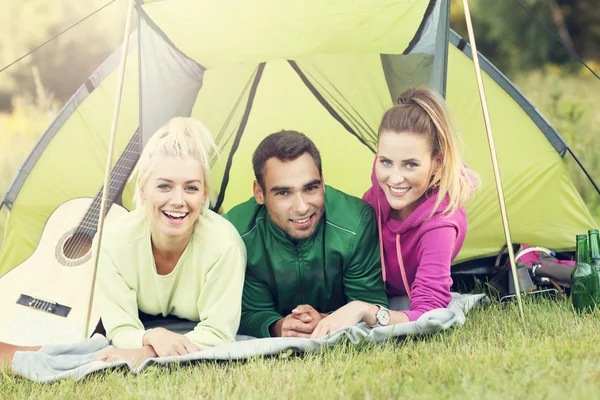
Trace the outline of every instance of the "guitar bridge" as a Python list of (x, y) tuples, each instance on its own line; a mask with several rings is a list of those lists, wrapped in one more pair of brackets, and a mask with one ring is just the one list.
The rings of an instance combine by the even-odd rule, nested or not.
[(55, 302), (34, 297), (23, 294), (22, 293), (16, 303), (23, 306), (41, 311), (62, 317), (67, 317), (72, 308)]

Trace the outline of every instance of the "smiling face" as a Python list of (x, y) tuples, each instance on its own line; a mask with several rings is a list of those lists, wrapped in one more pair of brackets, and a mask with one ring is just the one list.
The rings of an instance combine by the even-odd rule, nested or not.
[(378, 150), (378, 157), (375, 169), (376, 176), (380, 186), (383, 190), (392, 209), (391, 218), (403, 220), (415, 209), (419, 201), (427, 191), (431, 178), (434, 174), (438, 164), (437, 158), (432, 158), (429, 142), (426, 137), (408, 132), (397, 133), (384, 131), (379, 135)]
[(266, 206), (268, 214), (271, 220), (289, 236), (298, 240), (307, 238), (313, 235), (324, 212), (324, 185), (323, 180), (315, 163), (310, 154), (305, 153), (296, 159), (283, 161), (273, 157), (267, 160), (263, 171), (264, 191), (257, 181), (254, 182), (254, 194), (258, 203)]
[(163, 156), (156, 161), (149, 177), (141, 189), (141, 195), (146, 204), (146, 210), (150, 218), (153, 241), (158, 240), (191, 237), (195, 223), (201, 211), (202, 205), (206, 199), (203, 170), (200, 162), (194, 158), (189, 156), (184, 158), (169, 156)]

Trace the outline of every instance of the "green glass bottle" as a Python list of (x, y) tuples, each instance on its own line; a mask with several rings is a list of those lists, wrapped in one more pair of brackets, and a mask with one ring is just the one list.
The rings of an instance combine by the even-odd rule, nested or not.
[[(588, 231), (589, 244), (590, 252), (589, 251), (590, 259), (590, 263), (591, 267), (597, 271), (599, 275), (599, 283), (600, 281), (600, 242), (599, 231), (596, 229)], [(599, 291), (597, 300), (596, 304), (600, 304), (600, 291)]]
[(576, 250), (576, 264), (571, 274), (571, 296), (573, 306), (576, 312), (580, 313), (593, 310), (597, 304), (597, 300), (600, 296), (600, 284), (598, 270), (590, 265), (588, 246), (588, 235), (577, 235)]
[(599, 230), (596, 229), (588, 231), (589, 240), (590, 256), (590, 260), (591, 266), (600, 269), (600, 237)]

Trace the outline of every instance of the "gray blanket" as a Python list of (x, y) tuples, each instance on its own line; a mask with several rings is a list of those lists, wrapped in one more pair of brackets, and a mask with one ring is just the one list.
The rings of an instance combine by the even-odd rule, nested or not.
[[(424, 334), (447, 329), (455, 324), (463, 325), (465, 321), (465, 314), (475, 305), (482, 300), (488, 301), (484, 295), (462, 295), (454, 293), (448, 308), (433, 310), (424, 314), (416, 321), (395, 325), (370, 329), (363, 323), (335, 331), (323, 339), (283, 338), (272, 338), (258, 339), (246, 336), (236, 336), (236, 342), (225, 344), (184, 356), (165, 357), (150, 359), (137, 367), (123, 362), (118, 363), (90, 362), (95, 355), (110, 346), (107, 339), (100, 334), (73, 344), (43, 346), (38, 352), (17, 352), (14, 357), (12, 368), (16, 374), (34, 381), (45, 383), (68, 378), (81, 379), (94, 372), (111, 368), (127, 368), (134, 373), (138, 373), (151, 365), (166, 365), (174, 362), (179, 363), (198, 362), (202, 360), (238, 360), (261, 355), (274, 355), (291, 350), (295, 352), (317, 352), (334, 345), (342, 338), (348, 338), (351, 343), (357, 344), (365, 340), (377, 343), (393, 337)], [(390, 299), (390, 307), (394, 309), (402, 309), (405, 302), (403, 298)], [(181, 326), (168, 326), (170, 330), (189, 331), (191, 327)]]

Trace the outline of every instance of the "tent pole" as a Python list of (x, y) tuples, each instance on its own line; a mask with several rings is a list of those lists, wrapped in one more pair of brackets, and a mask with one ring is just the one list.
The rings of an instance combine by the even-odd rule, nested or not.
[(523, 305), (521, 295), (521, 289), (519, 284), (514, 253), (506, 207), (495, 148), (494, 140), (491, 127), (487, 104), (479, 62), (468, 2), (468, 0), (463, 0), (465, 17), (470, 43), (472, 50), (473, 61), (476, 75), (483, 115), (485, 123), (496, 186), (502, 220), (509, 256), (513, 278), (517, 288), (516, 293), (521, 320), (524, 321), (524, 316)]
[(576, 162), (580, 168), (584, 173), (596, 190), (599, 195), (600, 195), (600, 189), (596, 183), (582, 163), (569, 146), (565, 149), (569, 152)]
[(123, 88), (126, 63), (129, 41), (129, 34), (134, 3), (135, 0), (129, 0), (129, 4), (126, 18), (119, 70), (120, 71), (115, 100), (114, 110), (109, 141), (103, 188), (100, 206), (98, 229), (95, 238), (96, 245), (93, 249), (93, 254), (94, 266), (90, 291), (90, 296), (88, 302), (88, 307), (84, 330), (83, 334), (83, 338), (87, 338), (89, 329), (93, 300), (95, 289), (95, 283), (97, 272), (99, 253), (104, 223), (110, 180), (110, 174), (114, 149), (114, 141), (116, 134)]
[(138, 12), (137, 24), (138, 36), (138, 94), (139, 106), (138, 114), (139, 124), (140, 140), (139, 153), (141, 154), (145, 144), (144, 141), (143, 112), (143, 95), (142, 88), (143, 84), (142, 79), (142, 19), (141, 14), (137, 8)]

